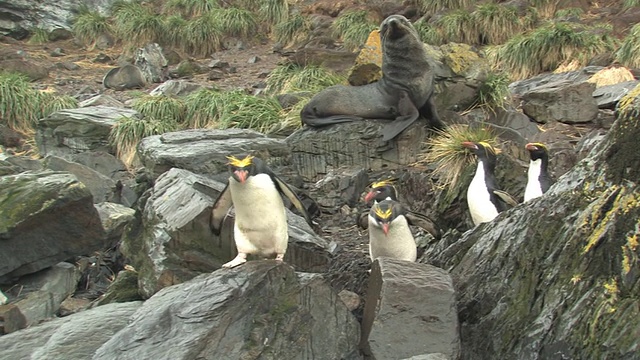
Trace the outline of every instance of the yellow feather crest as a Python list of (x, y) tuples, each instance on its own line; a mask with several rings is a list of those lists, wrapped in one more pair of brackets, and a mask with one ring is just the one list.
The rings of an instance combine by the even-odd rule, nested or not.
[(391, 217), (392, 213), (392, 209), (390, 208), (386, 210), (383, 211), (379, 206), (375, 206), (374, 211), (377, 216), (381, 219), (388, 219)]
[(493, 146), (486, 142), (481, 141), (477, 143), (481, 145), (486, 149), (486, 150), (495, 155), (500, 154), (500, 150), (496, 148), (493, 147)]
[(240, 160), (234, 156), (227, 156), (225, 157), (229, 160), (228, 164), (237, 167), (243, 168), (248, 166), (252, 164), (252, 159), (255, 157), (251, 155), (247, 155), (244, 159)]
[(531, 143), (531, 145), (533, 145), (537, 147), (539, 147), (545, 150), (547, 150), (547, 149), (546, 145), (545, 145), (541, 143)]
[(383, 187), (389, 185), (393, 185), (393, 181), (391, 180), (380, 180), (382, 181), (375, 182), (370, 185), (370, 187), (374, 189), (376, 188)]

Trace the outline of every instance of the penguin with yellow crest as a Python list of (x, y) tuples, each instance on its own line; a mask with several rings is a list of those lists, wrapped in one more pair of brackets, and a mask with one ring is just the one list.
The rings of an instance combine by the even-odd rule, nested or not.
[(477, 157), (477, 166), (475, 174), (467, 190), (467, 201), (472, 220), (475, 225), (493, 220), (499, 213), (508, 209), (508, 205), (513, 206), (517, 205), (517, 201), (507, 193), (499, 189), (494, 172), (497, 159), (497, 151), (489, 144), (485, 142), (462, 142), (462, 146), (470, 150)]
[(368, 217), (369, 243), (369, 253), (372, 261), (381, 256), (415, 262), (417, 257), (417, 249), (416, 244), (405, 215), (406, 211), (400, 203), (394, 200), (386, 199), (374, 204), (371, 209)]
[(238, 252), (237, 257), (221, 266), (231, 268), (245, 263), (249, 254), (267, 257), (274, 257), (278, 261), (282, 261), (286, 252), (288, 243), (288, 230), (286, 210), (281, 196), (285, 195), (304, 217), (307, 222), (312, 225), (310, 217), (300, 199), (285, 182), (280, 179), (261, 159), (249, 155), (241, 159), (231, 156), (227, 156), (230, 176), (227, 186), (220, 194), (213, 207), (211, 219), (211, 226), (214, 233), (219, 234), (224, 219), (232, 205), (235, 211), (234, 238)]
[(551, 186), (554, 182), (548, 171), (549, 156), (547, 147), (541, 143), (529, 143), (525, 145), (525, 149), (529, 152), (530, 158), (528, 173), (528, 179), (524, 195), (524, 202), (542, 196)]

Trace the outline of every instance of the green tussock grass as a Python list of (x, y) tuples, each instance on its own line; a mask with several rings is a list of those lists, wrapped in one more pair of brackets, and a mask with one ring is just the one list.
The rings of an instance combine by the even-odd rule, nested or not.
[(242, 90), (223, 92), (215, 90), (204, 89), (186, 96), (188, 126), (192, 128), (215, 128), (219, 129), (234, 128), (246, 128), (266, 133), (277, 126), (280, 121), (280, 115), (281, 107), (277, 101), (270, 97), (264, 97), (249, 95)]
[(216, 12), (212, 12), (201, 16), (191, 20), (184, 29), (184, 50), (195, 56), (206, 57), (222, 48), (222, 41), (224, 33), (219, 19)]
[(262, 0), (259, 12), (261, 19), (269, 24), (275, 25), (286, 21), (289, 15), (289, 6), (287, 0)]
[(471, 20), (476, 29), (474, 36), (475, 40), (481, 44), (487, 44), (492, 45), (501, 44), (505, 42), (516, 34), (523, 31), (524, 27), (518, 15), (515, 7), (489, 3), (478, 5), (471, 15)]
[(345, 77), (336, 74), (322, 67), (312, 66), (301, 67), (294, 64), (285, 64), (277, 67), (270, 73), (266, 80), (267, 85), (265, 92), (269, 94), (276, 94), (309, 91), (307, 92), (315, 93), (327, 87), (346, 82)]
[(529, 3), (531, 7), (535, 8), (538, 14), (541, 18), (546, 19), (553, 17), (556, 12), (557, 7), (558, 3), (558, 0), (530, 0)]
[(82, 12), (73, 20), (72, 30), (74, 37), (91, 50), (94, 48), (99, 36), (106, 35), (110, 36), (113, 32), (112, 27), (108, 21), (107, 17), (103, 16), (96, 12)]
[(418, 5), (421, 9), (423, 13), (434, 13), (439, 11), (448, 9), (451, 10), (465, 9), (470, 7), (474, 2), (471, 0), (418, 0)]
[(168, 0), (164, 5), (163, 10), (164, 13), (169, 14), (177, 12), (187, 18), (200, 16), (208, 13), (216, 9), (219, 9), (220, 7), (217, 0)]
[(258, 23), (254, 14), (247, 10), (236, 8), (227, 8), (219, 15), (222, 28), (225, 34), (232, 36), (237, 36), (243, 38), (248, 38), (256, 35), (258, 27)]
[(581, 8), (577, 8), (576, 7), (572, 8), (560, 9), (555, 12), (554, 18), (558, 19), (575, 17), (580, 18), (584, 13), (584, 12)]
[(631, 8), (640, 6), (640, 0), (625, 0), (623, 5), (623, 9), (629, 9)]
[(441, 30), (444, 39), (448, 42), (458, 42), (470, 44), (476, 44), (478, 39), (476, 28), (471, 13), (463, 9), (462, 9), (449, 12), (437, 20), (436, 24)]
[(31, 29), (31, 36), (28, 41), (29, 44), (39, 45), (44, 44), (50, 41), (49, 38), (49, 34), (47, 30), (40, 28), (36, 27)]
[(274, 27), (273, 31), (276, 41), (283, 46), (287, 46), (304, 40), (308, 38), (310, 29), (310, 23), (307, 17), (300, 14), (294, 14), (285, 21), (281, 22)]
[(74, 98), (67, 96), (60, 96), (53, 94), (41, 92), (34, 89), (26, 77), (20, 74), (0, 72), (0, 121), (12, 129), (25, 134), (32, 133), (38, 120), (47, 116), (56, 111), (61, 109), (77, 107), (77, 102)]
[(331, 25), (334, 35), (340, 37), (344, 44), (345, 48), (352, 50), (357, 49), (365, 43), (371, 31), (378, 28), (378, 24), (373, 22), (368, 12), (364, 10), (357, 10), (355, 11), (348, 11), (340, 15)]
[(157, 96), (149, 95), (138, 97), (133, 103), (132, 108), (142, 114), (145, 118), (160, 119), (170, 119), (178, 124), (182, 124), (185, 120), (186, 112), (186, 105), (182, 99), (161, 95)]
[(124, 44), (130, 48), (134, 48), (143, 46), (151, 42), (157, 42), (162, 43), (162, 40), (166, 38), (163, 16), (157, 14), (149, 7), (136, 3), (128, 3), (115, 8), (114, 17), (115, 31), (119, 38), (123, 40)]
[(128, 117), (121, 117), (111, 131), (109, 135), (109, 142), (112, 147), (115, 148), (117, 157), (130, 167), (134, 162), (136, 154), (136, 149), (138, 144), (143, 138), (154, 135), (158, 135), (178, 130), (180, 125), (172, 119), (164, 119)]
[(485, 128), (477, 128), (462, 124), (453, 124), (429, 138), (426, 143), (429, 149), (426, 153), (420, 156), (418, 163), (437, 164), (433, 174), (438, 177), (437, 185), (454, 189), (465, 169), (476, 161), (474, 155), (461, 145), (464, 141), (479, 142), (486, 142), (495, 147), (497, 142), (496, 136), (489, 130)]
[(173, 15), (163, 19), (163, 24), (165, 37), (163, 41), (164, 43), (176, 48), (183, 49), (185, 48), (186, 38), (185, 33), (188, 23), (189, 22), (180, 15)]
[(544, 26), (527, 33), (517, 35), (496, 50), (494, 61), (508, 71), (514, 79), (523, 79), (547, 71), (552, 71), (560, 65), (569, 61), (575, 61), (584, 66), (590, 58), (596, 55), (613, 49), (616, 41), (610, 36), (606, 28), (591, 28), (569, 23), (550, 23)]
[(274, 135), (287, 136), (289, 135), (302, 126), (300, 114), (304, 106), (311, 100), (312, 96), (306, 96), (300, 98), (298, 102), (290, 108), (282, 110), (280, 116), (281, 120), (269, 133)]
[(442, 35), (437, 27), (430, 24), (422, 18), (413, 24), (422, 42), (432, 45), (441, 45), (445, 42)]
[(483, 107), (495, 112), (498, 108), (504, 108), (510, 97), (508, 86), (510, 82), (508, 74), (504, 73), (491, 73), (483, 83), (478, 87), (478, 98), (477, 102), (478, 106)]
[(640, 24), (635, 24), (632, 28), (629, 33), (624, 39), (620, 47), (615, 54), (617, 61), (626, 66), (632, 68), (640, 68)]

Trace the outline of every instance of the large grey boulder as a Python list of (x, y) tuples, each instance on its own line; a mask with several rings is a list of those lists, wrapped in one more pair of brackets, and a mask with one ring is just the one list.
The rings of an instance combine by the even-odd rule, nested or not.
[(607, 85), (596, 88), (594, 92), (593, 91), (593, 96), (596, 100), (598, 107), (601, 108), (615, 109), (615, 107), (621, 98), (628, 94), (632, 90), (639, 84), (640, 84), (640, 80), (632, 80), (611, 85)]
[(157, 96), (163, 95), (166, 96), (185, 96), (189, 94), (199, 90), (204, 87), (200, 84), (196, 83), (185, 80), (171, 80), (165, 81), (165, 82), (158, 86), (149, 93), (150, 95)]
[(551, 82), (522, 94), (522, 109), (525, 114), (540, 123), (559, 122), (571, 124), (589, 122), (595, 120), (598, 114), (598, 105), (593, 97), (593, 93), (595, 89), (595, 84), (587, 82), (576, 83), (566, 81), (562, 82)]
[(104, 246), (105, 236), (98, 214), (93, 205), (92, 196), (88, 189), (71, 174), (62, 172), (44, 171), (37, 173), (28, 172), (0, 177), (0, 283), (5, 283), (19, 276), (35, 272), (75, 256), (92, 253)]
[(198, 174), (209, 175), (215, 179), (221, 181), (228, 179), (228, 159), (224, 156), (251, 153), (259, 153), (261, 158), (271, 166), (275, 166), (286, 163), (290, 154), (286, 143), (282, 140), (268, 137), (261, 133), (246, 129), (206, 130), (198, 129), (173, 132), (144, 138), (138, 146), (138, 155), (142, 163), (151, 174), (154, 179), (170, 169), (175, 167), (191, 171)]
[(359, 330), (357, 321), (329, 286), (317, 275), (297, 275), (289, 265), (271, 260), (249, 262), (235, 269), (221, 269), (211, 274), (204, 274), (185, 283), (164, 289), (146, 301), (133, 317), (129, 325), (116, 334), (96, 351), (93, 360), (117, 359), (121, 360), (146, 358), (197, 359), (213, 359), (220, 360), (265, 358), (270, 359), (359, 359), (357, 346), (359, 338)]
[(81, 182), (86, 186), (93, 196), (94, 203), (99, 203), (107, 201), (113, 201), (115, 197), (115, 181), (108, 177), (84, 165), (69, 161), (59, 157), (51, 155), (48, 155), (44, 160), (44, 166), (48, 169), (55, 171), (72, 173)]
[(86, 151), (103, 151), (112, 153), (111, 148), (108, 143), (108, 137), (112, 127), (116, 124), (118, 119), (122, 117), (133, 117), (139, 115), (135, 110), (100, 106), (60, 110), (39, 121), (36, 130), (36, 141), (41, 155), (54, 155), (66, 158), (74, 154)]
[(444, 354), (446, 359), (457, 359), (460, 352), (460, 341), (455, 296), (452, 279), (447, 272), (434, 266), (381, 257), (375, 260), (372, 265), (362, 324), (362, 346), (365, 353), (375, 359), (403, 359), (425, 354)]
[(109, 304), (71, 315), (67, 317), (56, 319), (0, 337), (0, 355), (5, 359), (22, 359), (45, 360), (53, 359), (82, 360), (90, 359), (96, 350), (116, 333), (126, 326), (131, 315), (141, 306), (141, 302)]
[[(225, 184), (185, 170), (173, 168), (158, 178), (146, 201), (142, 216), (126, 232), (121, 249), (139, 272), (140, 293), (145, 297), (149, 297), (164, 287), (180, 283), (190, 279), (203, 272), (211, 272), (233, 258), (236, 253), (235, 243), (233, 239), (233, 215), (227, 217), (219, 236), (214, 236), (210, 228), (210, 218), (213, 205), (219, 194), (224, 189)], [(330, 256), (328, 242), (316, 236), (302, 218), (292, 213), (288, 214), (290, 240), (285, 260), (301, 271), (320, 271), (327, 269)]]
[(363, 168), (374, 171), (383, 169), (390, 170), (399, 169), (417, 161), (419, 155), (423, 149), (423, 142), (426, 135), (426, 127), (423, 121), (419, 120), (393, 140), (383, 144), (379, 130), (388, 122), (384, 121), (365, 120), (328, 126), (320, 128), (304, 127), (287, 137), (286, 142), (291, 150), (291, 161), (301, 176), (308, 181), (316, 181), (338, 168)]
[(105, 230), (108, 247), (115, 245), (121, 240), (125, 227), (135, 219), (135, 210), (131, 208), (115, 203), (107, 202), (103, 202), (95, 205), (101, 220), (102, 225)]
[[(444, 239), (426, 250), (425, 257), (430, 263), (448, 270), (456, 281), (462, 345), (461, 359), (539, 359), (560, 358), (579, 359), (594, 358), (637, 359), (640, 347), (639, 326), (640, 271), (637, 260), (640, 255), (637, 238), (640, 209), (638, 202), (640, 171), (640, 154), (637, 144), (640, 126), (632, 110), (630, 116), (618, 119), (603, 140), (592, 148), (591, 153), (566, 174), (542, 197), (518, 206), (500, 215), (492, 222), (482, 224), (448, 242)], [(638, 109), (640, 101), (637, 97), (632, 109)]]
[(140, 48), (136, 51), (134, 65), (140, 69), (147, 83), (161, 83), (168, 79), (168, 62), (164, 56), (162, 48), (156, 43), (151, 43), (142, 48)]

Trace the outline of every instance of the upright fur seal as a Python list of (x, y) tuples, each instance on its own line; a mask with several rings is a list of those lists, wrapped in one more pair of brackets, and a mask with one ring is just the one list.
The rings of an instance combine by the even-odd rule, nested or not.
[(301, 111), (301, 119), (303, 123), (313, 127), (319, 127), (334, 124), (368, 119), (393, 120), (382, 129), (383, 141), (391, 140), (413, 123), (420, 116), (425, 117), (433, 128), (443, 129), (444, 125), (438, 115), (432, 99), (434, 88), (434, 73), (428, 61), (424, 46), (412, 24), (402, 15), (391, 15), (381, 23), (380, 32), (382, 47), (382, 78), (377, 82), (362, 86), (351, 86), (337, 85), (329, 87), (315, 95)]

